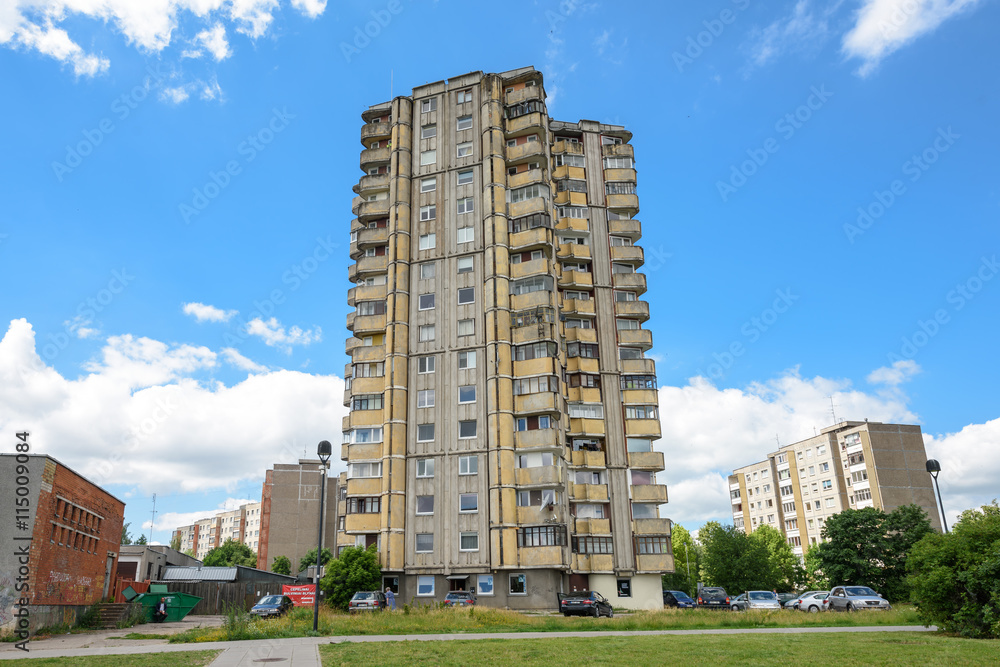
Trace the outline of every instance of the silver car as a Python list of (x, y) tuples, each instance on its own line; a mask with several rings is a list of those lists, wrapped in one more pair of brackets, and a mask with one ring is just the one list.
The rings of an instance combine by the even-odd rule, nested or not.
[(828, 598), (828, 606), (830, 611), (856, 611), (865, 609), (878, 610), (891, 610), (891, 604), (868, 586), (839, 586), (832, 589)]
[(828, 593), (828, 591), (819, 591), (811, 590), (809, 591), (805, 591), (785, 602), (783, 606), (786, 609), (794, 610), (799, 608), (799, 602), (805, 597), (819, 592)]
[(781, 610), (781, 605), (773, 591), (749, 591), (734, 599), (731, 603), (731, 610), (736, 611), (741, 611), (749, 609), (762, 609)]
[(816, 613), (828, 610), (828, 599), (829, 593), (824, 591), (818, 592), (808, 592), (804, 594), (796, 599), (797, 604), (796, 608), (803, 612)]

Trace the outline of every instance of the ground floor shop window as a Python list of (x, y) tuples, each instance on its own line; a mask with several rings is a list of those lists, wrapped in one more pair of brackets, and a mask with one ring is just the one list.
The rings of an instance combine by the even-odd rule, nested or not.
[(428, 576), (419, 576), (417, 583), (417, 596), (434, 596), (434, 575)]
[(478, 595), (487, 595), (491, 596), (494, 595), (494, 590), (493, 575), (489, 574), (485, 575), (478, 575), (477, 579), (478, 591)]
[(618, 578), (617, 581), (617, 591), (618, 597), (631, 597), (631, 580), (627, 578)]
[(512, 595), (526, 595), (526, 574), (509, 574), (509, 593)]

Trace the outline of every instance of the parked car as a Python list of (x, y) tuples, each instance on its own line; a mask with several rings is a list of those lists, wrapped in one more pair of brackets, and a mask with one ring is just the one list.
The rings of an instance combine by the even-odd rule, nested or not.
[(781, 606), (775, 593), (771, 591), (749, 591), (733, 599), (729, 607), (734, 611), (744, 611), (748, 609), (766, 609), (779, 610)]
[(724, 589), (720, 587), (703, 587), (698, 591), (697, 604), (698, 608), (705, 608), (728, 609), (730, 605), (731, 600)]
[(384, 610), (387, 605), (385, 594), (379, 591), (360, 591), (355, 593), (349, 603), (349, 612), (370, 611), (377, 611)]
[(445, 606), (454, 607), (476, 605), (477, 599), (474, 593), (465, 591), (452, 591), (447, 594), (444, 603)]
[(891, 610), (891, 604), (868, 586), (838, 586), (831, 590), (828, 599), (828, 608), (832, 611), (855, 611), (864, 609)]
[(808, 592), (796, 599), (797, 606), (795, 608), (801, 611), (811, 613), (816, 613), (828, 610), (828, 599), (829, 593), (824, 591), (817, 592)]
[(694, 608), (697, 604), (692, 598), (682, 591), (673, 591), (663, 590), (663, 602), (664, 606), (676, 608)]
[(777, 598), (783, 607), (790, 601), (797, 599), (798, 595), (794, 592), (789, 592), (785, 593), (778, 593)]
[(793, 610), (799, 608), (799, 603), (802, 598), (815, 593), (828, 593), (828, 591), (817, 591), (811, 590), (809, 591), (804, 591), (795, 595), (790, 599), (783, 603), (783, 608)]
[(263, 618), (274, 617), (280, 616), (293, 607), (293, 602), (290, 597), (281, 595), (268, 595), (261, 598), (252, 608), (250, 613)]
[(559, 609), (565, 616), (576, 615), (588, 615), (596, 618), (602, 615), (613, 617), (613, 609), (609, 601), (596, 591), (578, 591), (567, 594), (559, 594)]

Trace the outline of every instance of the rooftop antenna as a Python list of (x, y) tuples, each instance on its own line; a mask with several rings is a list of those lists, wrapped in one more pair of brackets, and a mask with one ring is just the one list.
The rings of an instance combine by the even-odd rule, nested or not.
[(834, 402), (834, 398), (832, 394), (826, 398), (829, 398), (830, 402), (832, 419), (834, 424), (840, 423), (839, 422), (836, 416), (835, 409), (837, 407)]
[(775, 437), (776, 441), (776, 443), (780, 449), (780, 442), (778, 434), (776, 433)]
[(155, 508), (156, 498), (155, 492), (152, 497), (153, 504), (150, 531), (148, 542), (151, 543), (152, 541), (152, 537), (153, 525), (155, 521), (155, 516), (156, 512)]

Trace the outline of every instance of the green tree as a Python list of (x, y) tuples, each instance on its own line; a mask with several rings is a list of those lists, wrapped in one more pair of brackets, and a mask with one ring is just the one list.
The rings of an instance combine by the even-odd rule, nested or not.
[[(688, 530), (678, 524), (672, 527), (671, 545), (674, 558), (674, 573), (662, 575), (662, 585), (664, 590), (678, 590), (686, 592), (692, 596), (696, 593), (695, 586), (699, 571), (699, 556), (702, 548), (696, 543)], [(690, 577), (687, 575), (690, 570)]]
[(985, 505), (979, 510), (965, 510), (950, 534), (928, 533), (911, 549), (907, 563), (912, 596), (921, 619), (928, 624), (935, 624), (945, 631), (972, 638), (1000, 638), (1000, 507), (995, 499), (991, 505)]
[(716, 522), (708, 522), (699, 530), (699, 539), (704, 547), (703, 564), (702, 570), (706, 584), (725, 588), (728, 594), (735, 595), (745, 590), (768, 589), (774, 587), (770, 581), (771, 571), (768, 549), (763, 540), (753, 540), (742, 530), (729, 525), (723, 526)]
[(177, 533), (172, 536), (169, 546), (172, 549), (176, 551), (180, 551), (181, 543), (181, 537), (179, 533)]
[[(313, 548), (300, 559), (299, 568), (299, 572), (306, 571), (308, 568), (316, 565), (317, 552), (316, 548)], [(325, 565), (332, 559), (332, 554), (329, 549), (323, 547), (321, 559), (321, 565)]]
[(291, 573), (291, 563), (289, 557), (281, 555), (275, 558), (274, 562), (272, 564), (272, 571), (279, 574), (290, 575)]
[(122, 531), (120, 545), (130, 545), (133, 543), (133, 539), (129, 531), (130, 522), (125, 522), (122, 528)]
[(320, 588), (325, 593), (327, 604), (338, 609), (347, 610), (350, 599), (357, 591), (375, 591), (381, 588), (381, 571), (375, 545), (366, 549), (359, 547), (349, 547), (343, 550), (339, 557), (330, 561), (326, 568), (326, 574), (320, 581)]
[(144, 534), (139, 536), (139, 537), (135, 542), (136, 545), (146, 545), (147, 543), (147, 539), (145, 535)]
[(750, 540), (763, 545), (767, 551), (768, 557), (768, 565), (766, 574), (762, 573), (760, 587), (765, 590), (776, 590), (780, 592), (790, 592), (803, 584), (806, 578), (806, 573), (783, 534), (769, 525), (762, 525), (750, 534)]
[(825, 574), (822, 569), (822, 564), (819, 558), (819, 549), (817, 544), (808, 548), (804, 555), (804, 567), (806, 576), (805, 587), (811, 590), (828, 590), (831, 586)]
[(243, 543), (230, 539), (226, 540), (223, 544), (210, 550), (206, 555), (203, 561), (204, 566), (230, 566), (240, 565), (250, 567), (256, 567), (257, 562), (257, 558), (253, 551)]
[(910, 595), (906, 579), (905, 564), (909, 551), (916, 542), (931, 531), (930, 524), (925, 512), (917, 506), (909, 505), (900, 507), (887, 514), (880, 509), (872, 507), (857, 510), (847, 509), (827, 519), (822, 534), (825, 541), (817, 547), (816, 557), (823, 572), (831, 585), (848, 584), (868, 585), (892, 601), (906, 600)]

